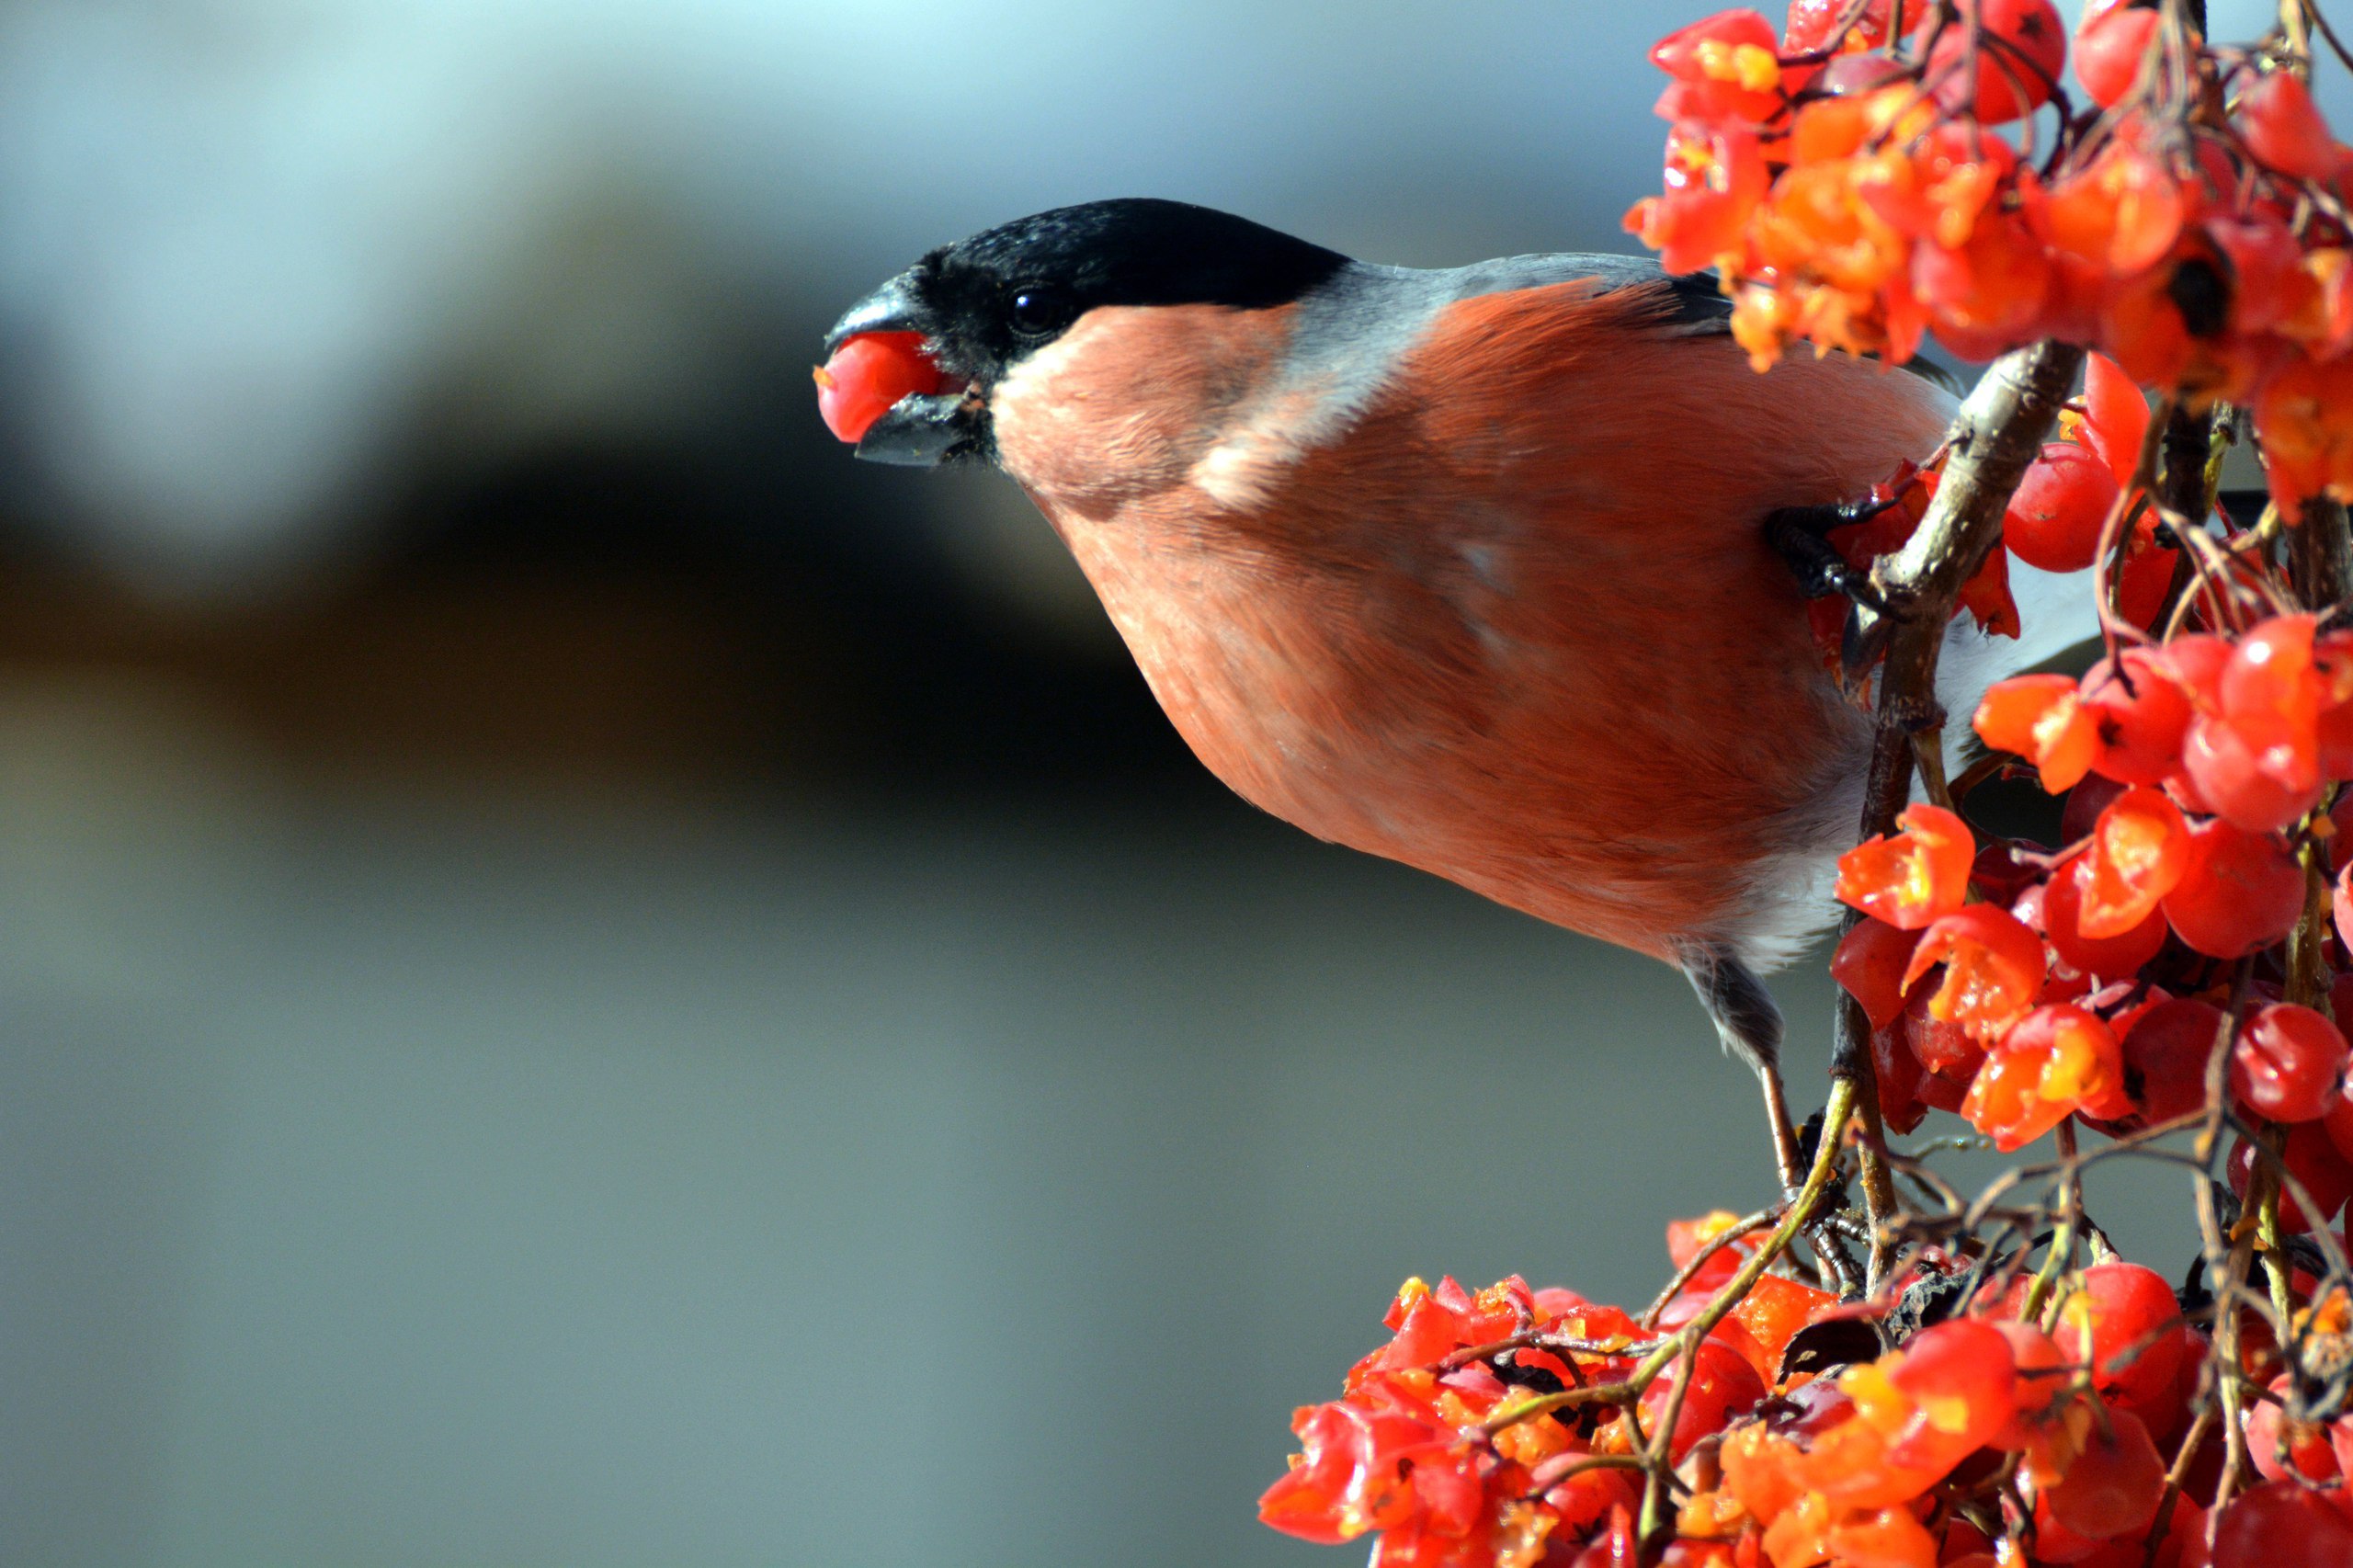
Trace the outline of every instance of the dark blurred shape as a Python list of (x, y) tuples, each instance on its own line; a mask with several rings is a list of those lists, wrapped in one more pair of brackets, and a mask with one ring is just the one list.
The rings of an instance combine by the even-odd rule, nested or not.
[(819, 492), (797, 509), (766, 487), (779, 477), (733, 468), (708, 452), (607, 447), (551, 449), (429, 486), (386, 510), (399, 521), (392, 548), (301, 592), (231, 602), (164, 599), (22, 535), (0, 557), (0, 668), (105, 667), (186, 686), (290, 767), (358, 777), (385, 768), (753, 789), (818, 782), (893, 792), (920, 778), (926, 789), (1198, 788), (1188, 758), (1125, 660), (1071, 658), (1065, 647), (1021, 635), (961, 582), (929, 534), (876, 511), (870, 496)]

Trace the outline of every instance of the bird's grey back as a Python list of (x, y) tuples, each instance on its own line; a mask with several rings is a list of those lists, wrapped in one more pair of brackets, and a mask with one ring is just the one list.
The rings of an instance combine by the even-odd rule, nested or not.
[(1711, 275), (1670, 276), (1647, 257), (1564, 253), (1496, 258), (1457, 268), (1418, 269), (1351, 261), (1298, 300), (1284, 392), (1313, 389), (1319, 414), (1296, 430), (1304, 446), (1330, 438), (1347, 426), (1448, 307), (1466, 300), (1591, 278), (1602, 293), (1647, 285), (1656, 286), (1659, 329), (1680, 335), (1728, 334), (1730, 308)]

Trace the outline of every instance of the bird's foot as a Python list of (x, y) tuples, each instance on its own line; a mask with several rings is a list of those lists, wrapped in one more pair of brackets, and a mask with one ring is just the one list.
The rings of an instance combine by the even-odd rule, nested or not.
[(1715, 1026), (1725, 1051), (1756, 1072), (1763, 1094), (1777, 1174), (1786, 1188), (1802, 1181), (1807, 1167), (1800, 1153), (1796, 1125), (1791, 1120), (1777, 1062), (1783, 1031), (1783, 1021), (1768, 990), (1731, 947), (1718, 941), (1689, 939), (1676, 944), (1676, 957)]
[(1885, 613), (1886, 604), (1865, 570), (1849, 565), (1827, 535), (1837, 528), (1866, 521), (1895, 505), (1893, 499), (1814, 506), (1782, 508), (1767, 515), (1764, 525), (1767, 540), (1790, 568), (1802, 593), (1811, 599), (1836, 594), (1876, 613)]
[[(1847, 1299), (1862, 1293), (1866, 1275), (1847, 1245), (1867, 1246), (1870, 1236), (1867, 1221), (1853, 1210), (1846, 1176), (1837, 1173), (1804, 1224), (1803, 1234), (1815, 1256), (1825, 1286)], [(1816, 1158), (1824, 1125), (1824, 1112), (1811, 1114), (1795, 1137), (1803, 1169), (1810, 1169)], [(1785, 1179), (1785, 1204), (1794, 1206), (1802, 1199), (1802, 1182), (1792, 1184)]]

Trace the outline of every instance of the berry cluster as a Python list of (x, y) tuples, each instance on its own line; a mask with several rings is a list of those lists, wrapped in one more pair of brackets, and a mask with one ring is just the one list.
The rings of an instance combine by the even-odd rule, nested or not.
[[(2214, 1423), (2193, 1413), (2214, 1346), (2160, 1275), (2113, 1256), (2060, 1277), (1962, 1264), (1930, 1248), (1881, 1297), (1859, 1304), (1769, 1272), (1722, 1311), (1760, 1238), (1727, 1212), (1669, 1227), (1677, 1279), (1641, 1317), (1561, 1289), (1532, 1291), (1516, 1277), (1479, 1292), (1409, 1279), (1383, 1319), (1394, 1336), (1349, 1371), (1343, 1398), (1295, 1413), (1302, 1450), (1259, 1504), (1266, 1523), (1313, 1541), (1337, 1543), (1379, 1531), (1373, 1568), (1626, 1568), (1641, 1560), (1688, 1568), (1987, 1568), (2031, 1562), (2128, 1568), (2335, 1568), (2353, 1560), (2353, 1512), (2340, 1481), (2353, 1462), (2353, 1417), (2315, 1415), (2309, 1370), (2252, 1337), (2239, 1354), (2270, 1390), (2245, 1433), (2259, 1480), (2214, 1509), (2229, 1445)], [(2310, 1344), (2348, 1349), (2347, 1299), (2300, 1276), (2296, 1300)], [(1662, 1453), (1677, 1477), (1670, 1536), (1637, 1541), (1647, 1453)]]
[[(2322, 492), (2353, 496), (2352, 151), (2336, 142), (2315, 106), (2290, 40), (2222, 51), (2197, 36), (2180, 8), (2092, 0), (2076, 35), (2075, 71), (2091, 105), (2075, 114), (2061, 82), (2067, 36), (2051, 0), (1793, 0), (1780, 33), (1756, 10), (1724, 11), (1664, 39), (1651, 56), (1671, 79), (1657, 109), (1670, 122), (1664, 193), (1636, 204), (1626, 222), (1678, 273), (1715, 267), (1734, 303), (1733, 332), (1761, 367), (1796, 340), (1904, 361), (1930, 332), (1961, 357), (1981, 359), (2045, 337), (2103, 348), (2136, 381), (2200, 406), (2217, 398), (2252, 405), (2282, 507)], [(2057, 130), (2038, 147), (2035, 125), (2050, 105)]]
[[(2029, 675), (1997, 684), (1972, 721), (1988, 745), (2032, 762), (2046, 790), (2066, 792), (2060, 849), (2001, 841), (1984, 846), (1954, 812), (1923, 802), (1905, 811), (1897, 834), (1862, 845), (1841, 859), (1836, 896), (1862, 913), (1834, 957), (1833, 972), (1870, 1017), (1883, 1116), (1906, 1131), (1931, 1108), (1958, 1111), (2006, 1151), (2079, 1114), (2105, 1131), (2137, 1131), (2202, 1109), (2208, 1060), (2225, 1035), (2229, 962), (2253, 960), (2236, 983), (2255, 1006), (2231, 1046), (2231, 1088), (2245, 1116), (2287, 1125), (2291, 1172), (2299, 1151), (2327, 1220), (2353, 1191), (2353, 1108), (2343, 1108), (2347, 1043), (2323, 1012), (2282, 1000), (2290, 977), (2280, 949), (2322, 889), (2321, 869), (2342, 861), (2353, 800), (2324, 813), (2324, 798), (2353, 776), (2353, 632), (2322, 631), (2312, 614), (2272, 615), (2237, 635), (2189, 631), (2162, 644), (2125, 648), (2081, 677)], [(2336, 898), (2344, 921), (2353, 925), (2353, 871)], [(2347, 968), (2341, 938), (2325, 955)]]
[[(2143, 631), (2154, 630), (2177, 573), (2180, 551), (2161, 542), (2157, 515), (2136, 486), (2137, 467), (2152, 414), (2139, 388), (2113, 360), (2091, 355), (2085, 397), (2066, 415), (2067, 438), (2047, 443), (2009, 501), (2001, 532), (2006, 550), (1993, 551), (1961, 588), (1956, 605), (1991, 634), (2017, 637), (2021, 627), (2009, 585), (2008, 559), (2051, 573), (2084, 572), (2115, 551), (2109, 599), (2118, 618)], [(1926, 467), (1906, 463), (1871, 492), (1867, 501), (1880, 509), (1862, 520), (1832, 528), (1826, 539), (1851, 569), (1866, 572), (1874, 559), (1898, 551), (1916, 530), (1940, 482), (1943, 454), (1936, 454)], [(1827, 665), (1836, 669), (1848, 611), (1845, 598), (1832, 594), (1809, 601), (1809, 622)], [(2114, 543), (2108, 533), (2111, 519), (2120, 525)]]
[[(2286, 0), (2278, 30), (2248, 49), (2212, 48), (2189, 0), (2091, 0), (2076, 35), (2074, 68), (2092, 108), (2074, 113), (2059, 79), (2069, 51), (2049, 0), (1794, 0), (1780, 31), (1754, 11), (1724, 12), (1664, 40), (1668, 187), (1629, 218), (1674, 269), (1719, 268), (1740, 339), (1762, 368), (1795, 339), (1902, 360), (1932, 331), (1972, 358), (2034, 343), (1966, 403), (1946, 451), (1904, 466), (1826, 538), (1864, 609), (1915, 630), (1966, 608), (1986, 631), (2017, 633), (2011, 564), (2088, 575), (2105, 654), (2085, 675), (2029, 675), (1995, 684), (1970, 720), (1992, 755), (1948, 783), (1932, 729), (1934, 658), (1888, 653), (1865, 817), (1879, 832), (1840, 858), (1835, 892), (1854, 913), (1831, 964), (1851, 1019), (1804, 1187), (1770, 1209), (1669, 1226), (1673, 1279), (1641, 1313), (1510, 1279), (1482, 1292), (1408, 1281), (1385, 1319), (1394, 1336), (1349, 1372), (1341, 1399), (1297, 1413), (1301, 1453), (1260, 1503), (1268, 1524), (1320, 1542), (1377, 1535), (1374, 1568), (2343, 1568), (2353, 1563), (2353, 1274), (2344, 1226), (2353, 1165), (2353, 527), (2336, 502), (2353, 492), (2353, 157), (2329, 135), (2305, 85), (2315, 39), (2336, 44), (2312, 0)], [(2085, 1167), (2131, 1158), (2195, 1172), (2196, 1261), (2182, 1287), (2118, 1255), (2084, 1207)], [(1949, 1111), (2003, 1153), (2049, 1139), (2055, 1159), (2013, 1167), (1973, 1199), (1884, 1140)], [(1979, 784), (2030, 777), (2054, 802), (2049, 843), (1991, 834), (1963, 816)], [(2246, 527), (2218, 507), (2219, 453), (2250, 418), (2275, 505)], [(1881, 648), (1842, 597), (1811, 607), (1826, 660), (1851, 676)], [(2011, 494), (2006, 490), (2082, 361), (2086, 384)]]

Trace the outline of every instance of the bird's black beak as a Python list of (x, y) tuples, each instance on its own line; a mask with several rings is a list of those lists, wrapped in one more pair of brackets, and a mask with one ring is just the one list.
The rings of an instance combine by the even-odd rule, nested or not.
[[(868, 427), (854, 450), (858, 459), (902, 466), (936, 467), (955, 458), (981, 453), (986, 443), (986, 404), (975, 390), (963, 387), (930, 395), (914, 393), (903, 398)], [(938, 324), (914, 287), (912, 273), (894, 278), (847, 311), (827, 333), (824, 346), (829, 358), (848, 338), (865, 333), (914, 332), (936, 342)]]
[(936, 335), (937, 325), (915, 289), (912, 273), (904, 273), (887, 282), (846, 312), (825, 335), (824, 347), (829, 358), (848, 338), (861, 334), (879, 332), (916, 332), (929, 337)]

